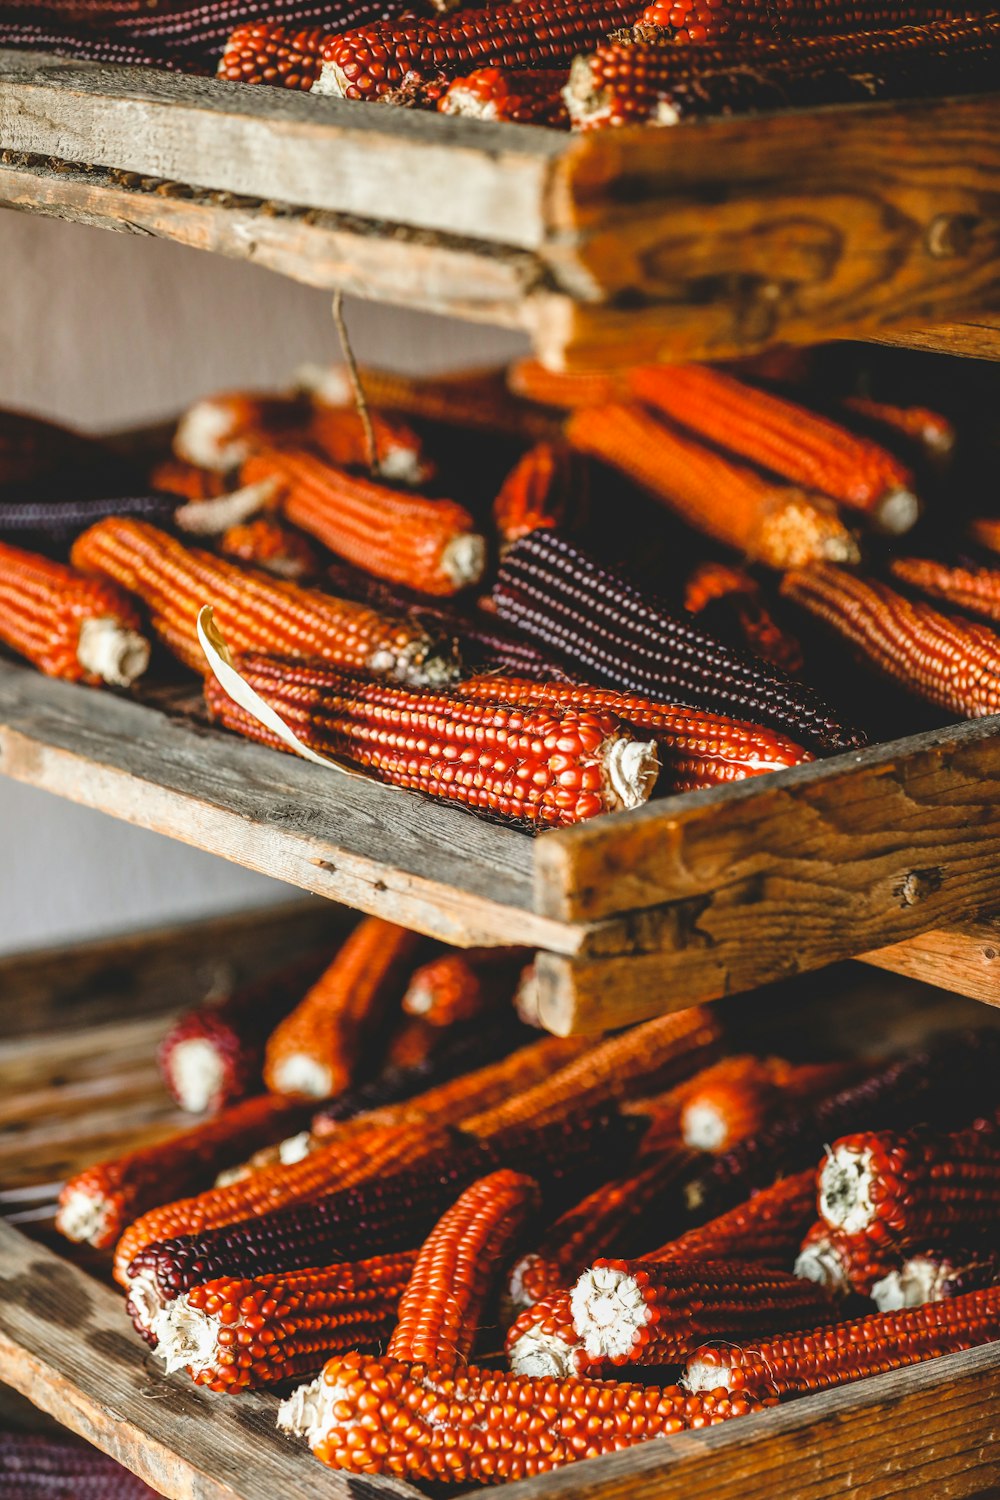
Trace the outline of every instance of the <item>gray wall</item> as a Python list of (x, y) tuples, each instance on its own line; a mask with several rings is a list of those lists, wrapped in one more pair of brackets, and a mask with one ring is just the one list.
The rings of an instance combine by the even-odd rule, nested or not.
[[(251, 267), (160, 242), (0, 211), (0, 283), (4, 290), (0, 335), (0, 406), (22, 408), (94, 430), (143, 423), (170, 416), (195, 395), (216, 389), (281, 383), (298, 363), (339, 358), (327, 295)], [(287, 898), (287, 888), (175, 843), (0, 778), (0, 952)], [(407, 370), (434, 371), (499, 360), (521, 349), (520, 340), (501, 332), (356, 302), (347, 306), (348, 323), (359, 358)]]

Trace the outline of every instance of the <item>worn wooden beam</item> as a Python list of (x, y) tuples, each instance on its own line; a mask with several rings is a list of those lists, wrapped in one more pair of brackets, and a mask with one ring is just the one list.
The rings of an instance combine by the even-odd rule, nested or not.
[(1000, 916), (986, 916), (935, 929), (908, 940), (859, 955), (861, 961), (874, 967), (894, 972), (1000, 1008)]
[(966, 357), (995, 361), (1000, 360), (1000, 315), (987, 314), (959, 322), (942, 324), (929, 328), (904, 328), (879, 331), (878, 335), (870, 335), (867, 341)]

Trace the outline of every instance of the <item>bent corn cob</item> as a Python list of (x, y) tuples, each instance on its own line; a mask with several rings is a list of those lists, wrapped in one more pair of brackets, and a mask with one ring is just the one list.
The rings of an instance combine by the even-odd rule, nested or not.
[(298, 1005), (278, 1025), (266, 1044), (264, 1082), (273, 1092), (305, 1094), (319, 1099), (340, 1093), (357, 1080), (393, 1003), (398, 1003), (421, 940), (415, 933), (379, 918), (363, 918), (332, 961)]
[(552, 442), (542, 442), (528, 450), (506, 477), (494, 501), (492, 515), (502, 548), (509, 545), (537, 528), (558, 526), (570, 519), (570, 505), (575, 502), (571, 457), (566, 449)]
[(915, 4), (910, 0), (819, 0), (731, 0), (654, 0), (643, 13), (642, 22), (663, 28), (671, 41), (705, 44), (724, 38), (756, 42), (761, 36), (840, 32), (885, 28), (911, 21), (921, 24), (962, 12), (964, 6)]
[(801, 648), (797, 640), (776, 623), (755, 580), (745, 570), (714, 562), (707, 562), (699, 565), (686, 581), (684, 607), (690, 613), (704, 616), (702, 623), (723, 638), (730, 636), (762, 659), (791, 675), (801, 671), (804, 663)]
[[(236, 666), (244, 679), (309, 748), (371, 771), (380, 780), (508, 819), (541, 826), (562, 826), (647, 802), (659, 769), (654, 744), (637, 740), (612, 714), (481, 705), (432, 694), (418, 695), (352, 679), (327, 666), (254, 655), (240, 658)], [(274, 748), (288, 750), (288, 746), (232, 701), (214, 677), (205, 683), (205, 696), (210, 715), (227, 727)]]
[(364, 1346), (378, 1348), (393, 1329), (398, 1303), (413, 1269), (417, 1253), (410, 1251), (301, 1271), (260, 1276), (252, 1279), (228, 1278), (207, 1282), (169, 1303), (154, 1321), (153, 1331), (167, 1374), (184, 1369), (197, 1384), (225, 1393), (265, 1387), (314, 1372), (333, 1354)]
[(531, 1178), (504, 1168), (468, 1187), (435, 1227), (422, 1246), (399, 1304), (398, 1323), (386, 1348), (387, 1358), (431, 1365), (437, 1370), (448, 1374), (467, 1361), (475, 1345), (485, 1307), (499, 1271), (499, 1266), (516, 1247), (530, 1218), (540, 1209), (539, 1185)]
[(45, 674), (71, 681), (128, 686), (144, 673), (149, 661), (149, 644), (138, 631), (139, 619), (132, 605), (113, 584), (83, 576), (72, 568), (0, 542), (0, 641), (29, 660)]
[(157, 528), (138, 521), (108, 519), (89, 529), (73, 544), (73, 562), (84, 571), (106, 575), (145, 601), (154, 629), (174, 654), (200, 674), (206, 668), (195, 625), (201, 605), (212, 604), (218, 626), (236, 651), (271, 650), (324, 659), (353, 670), (365, 670), (420, 684), (446, 681), (454, 674), (454, 663), (420, 628), (349, 601), (250, 572), (200, 550), (188, 548)]
[(860, 556), (855, 540), (840, 519), (833, 504), (823, 497), (761, 476), (749, 468), (672, 429), (637, 406), (620, 404), (580, 410), (571, 415), (566, 427), (567, 440), (579, 451), (599, 458), (624, 473), (682, 517), (691, 526), (765, 564), (778, 569), (824, 562), (857, 562)]
[(314, 1383), (301, 1387), (280, 1407), (278, 1421), (283, 1431), (304, 1435), (315, 1456), (329, 1466), (367, 1474), (388, 1474), (403, 1478), (487, 1483), (525, 1478), (667, 1434), (704, 1428), (762, 1408), (751, 1396), (687, 1396), (677, 1387), (641, 1387), (616, 1382), (531, 1379), (469, 1367), (452, 1377), (384, 1359), (375, 1361), (358, 1354), (333, 1359)]
[(263, 452), (245, 463), (240, 474), (243, 484), (275, 483), (286, 519), (322, 542), (330, 550), (377, 575), (417, 591), (434, 595), (451, 595), (479, 581), (486, 565), (486, 547), (467, 509), (449, 500), (431, 500), (390, 488), (336, 468), (299, 449)]
[(703, 1348), (687, 1364), (685, 1384), (694, 1392), (726, 1390), (753, 1393), (760, 1397), (797, 1395), (822, 1390), (994, 1340), (1000, 1335), (1000, 1289), (992, 1288), (906, 1311), (872, 1315), (798, 1336), (778, 1337), (738, 1347)]
[(6, 1500), (113, 1500), (157, 1500), (158, 1493), (136, 1476), (90, 1445), (76, 1439), (6, 1431), (0, 1433), (0, 1491)]
[(727, 1150), (735, 1142), (756, 1133), (792, 1101), (828, 1093), (845, 1081), (850, 1069), (841, 1063), (794, 1066), (779, 1059), (747, 1056), (732, 1056), (724, 1059), (701, 1075), (685, 1098), (681, 1108), (680, 1127), (684, 1141), (690, 1149), (716, 1153)]
[(218, 64), (217, 77), (228, 81), (277, 86), (308, 92), (320, 73), (322, 47), (328, 33), (322, 26), (296, 31), (277, 23), (256, 21), (239, 26), (230, 35)]
[(899, 1268), (891, 1271), (872, 1286), (871, 1298), (880, 1312), (889, 1312), (947, 1300), (973, 1291), (1000, 1285), (1000, 1251), (983, 1246), (979, 1249), (931, 1251), (907, 1257)]
[(481, 1016), (512, 1000), (519, 975), (529, 955), (526, 949), (483, 948), (442, 954), (414, 971), (403, 997), (402, 1008), (406, 1014), (422, 1018), (433, 1027), (446, 1027)]
[(505, 1350), (511, 1371), (517, 1375), (560, 1379), (582, 1373), (587, 1367), (587, 1360), (573, 1323), (570, 1292), (566, 1290), (553, 1290), (521, 1311), (508, 1330), (505, 1341)]
[(219, 549), (224, 555), (238, 562), (256, 567), (279, 578), (297, 582), (318, 576), (320, 567), (316, 552), (305, 537), (272, 516), (259, 516), (251, 520), (230, 526), (220, 538)]
[(840, 569), (818, 568), (786, 574), (781, 586), (783, 595), (813, 614), (852, 645), (861, 659), (920, 698), (969, 719), (986, 716), (1000, 711), (1000, 639), (986, 626), (943, 615), (925, 603), (911, 601), (881, 583), (862, 579)]
[(673, 1364), (692, 1354), (707, 1338), (805, 1329), (833, 1315), (833, 1305), (814, 1284), (764, 1266), (715, 1262), (600, 1259), (578, 1279), (572, 1290), (571, 1304), (574, 1326), (588, 1361), (619, 1364)]
[(484, 67), (453, 80), (437, 102), (439, 112), (492, 121), (506, 121), (564, 128), (568, 128), (569, 118), (561, 92), (568, 77), (565, 69), (516, 69)]
[[(1000, 623), (1000, 568), (952, 566), (929, 558), (892, 558), (889, 568), (895, 577), (907, 585), (948, 605)], [(973, 523), (973, 536), (977, 535), (975, 528), (979, 527), (981, 536), (983, 523)]]
[[(821, 1220), (813, 1224), (805, 1235), (794, 1263), (795, 1274), (819, 1285), (835, 1297), (845, 1297), (852, 1293), (867, 1297), (872, 1293), (875, 1285), (898, 1265), (899, 1255), (872, 1245), (866, 1240), (835, 1231)], [(813, 1173), (813, 1199), (815, 1205), (815, 1173)]]
[(946, 1135), (933, 1135), (922, 1129), (904, 1133), (868, 1131), (846, 1136), (836, 1141), (818, 1173), (819, 1215), (830, 1228), (875, 1247), (907, 1248), (946, 1237), (960, 1243), (1000, 1221), (1000, 1141), (993, 1132), (969, 1129)]
[(55, 1227), (68, 1238), (103, 1248), (111, 1244), (133, 1219), (173, 1195), (194, 1190), (209, 1181), (219, 1168), (231, 1164), (254, 1149), (302, 1126), (309, 1115), (301, 1104), (266, 1094), (246, 1101), (209, 1120), (157, 1144), (99, 1163), (69, 1179), (61, 1190)]
[(678, 620), (659, 599), (642, 591), (619, 572), (602, 567), (596, 559), (555, 530), (533, 531), (512, 546), (502, 560), (492, 598), (501, 619), (521, 630), (533, 643), (560, 657), (567, 665), (617, 690), (646, 696), (662, 704), (687, 704), (774, 728), (800, 742), (830, 750), (853, 748), (865, 742), (861, 734), (845, 725), (811, 688), (795, 682), (768, 664), (724, 645), (688, 621)]
[[(757, 1191), (745, 1202), (701, 1226), (689, 1230), (640, 1258), (656, 1261), (700, 1261), (751, 1262), (784, 1270), (791, 1264), (804, 1232), (815, 1212), (815, 1172), (811, 1168), (783, 1179)], [(801, 1277), (802, 1273), (796, 1264), (795, 1275)]]

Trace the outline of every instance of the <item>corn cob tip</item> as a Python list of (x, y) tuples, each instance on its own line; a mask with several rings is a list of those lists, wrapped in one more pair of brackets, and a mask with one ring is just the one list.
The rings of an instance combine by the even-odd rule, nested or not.
[(192, 1307), (184, 1295), (164, 1306), (153, 1320), (152, 1331), (156, 1341), (155, 1353), (164, 1363), (165, 1373), (170, 1374), (189, 1369), (195, 1373), (212, 1362), (217, 1346), (218, 1322), (202, 1310)]
[(81, 623), (77, 648), (77, 655), (80, 665), (86, 673), (114, 686), (129, 687), (146, 672), (150, 657), (150, 645), (142, 635), (109, 616), (86, 618)]
[(460, 679), (463, 669), (457, 655), (457, 649), (447, 645), (430, 648), (425, 640), (414, 640), (400, 647), (387, 647), (377, 650), (369, 659), (368, 668), (373, 674), (389, 676), (396, 682), (405, 686), (435, 688), (444, 687)]
[(456, 535), (445, 545), (440, 558), (440, 567), (459, 591), (478, 582), (484, 574), (487, 563), (487, 547), (485, 537), (472, 531)]
[(646, 1301), (635, 1278), (626, 1272), (610, 1266), (593, 1266), (582, 1274), (574, 1286), (571, 1297), (571, 1308), (574, 1325), (581, 1338), (586, 1356), (592, 1360), (625, 1358), (633, 1348), (636, 1335), (648, 1320)]
[(871, 520), (875, 528), (882, 533), (889, 536), (901, 535), (909, 531), (916, 523), (920, 516), (921, 506), (918, 496), (912, 491), (904, 487), (897, 487), (886, 492), (873, 508), (871, 512)]
[(274, 500), (280, 487), (276, 479), (271, 478), (251, 483), (212, 499), (193, 501), (179, 507), (174, 514), (174, 521), (180, 529), (192, 535), (212, 537), (223, 534), (232, 527), (243, 523), (256, 515)]
[(233, 413), (225, 401), (210, 397), (193, 403), (181, 416), (174, 434), (173, 443), (174, 452), (177, 457), (199, 468), (223, 473), (241, 464), (251, 451), (251, 444), (244, 435), (238, 435)]
[(557, 1379), (572, 1378), (580, 1375), (580, 1350), (569, 1345), (556, 1333), (548, 1333), (540, 1326), (522, 1334), (511, 1351), (509, 1363), (512, 1373), (524, 1376)]
[[(726, 1357), (725, 1347), (705, 1346), (688, 1359), (684, 1373), (680, 1379), (681, 1386), (693, 1395), (718, 1391), (730, 1392), (733, 1387), (733, 1371)], [(759, 1391), (755, 1382), (755, 1394), (767, 1394)]]
[(871, 1298), (879, 1312), (886, 1313), (923, 1305), (938, 1300), (941, 1268), (940, 1263), (927, 1256), (914, 1256), (905, 1261), (902, 1267), (893, 1270), (873, 1284), (871, 1291)]
[(347, 1393), (340, 1391), (336, 1385), (327, 1385), (321, 1375), (311, 1381), (298, 1386), (279, 1406), (277, 1417), (278, 1430), (295, 1437), (304, 1437), (310, 1448), (319, 1443), (324, 1434), (333, 1423), (336, 1404)]
[(793, 1269), (795, 1277), (812, 1282), (837, 1295), (845, 1295), (850, 1289), (844, 1264), (831, 1239), (817, 1236), (811, 1238), (803, 1245), (796, 1258)]
[(55, 1218), (55, 1227), (64, 1237), (76, 1243), (99, 1243), (107, 1234), (111, 1220), (111, 1206), (103, 1196), (75, 1189), (70, 1187), (61, 1198)]
[[(788, 566), (808, 567), (817, 563), (856, 564), (862, 560), (857, 537), (843, 522), (835, 506), (823, 496), (792, 488), (774, 491), (773, 504), (763, 509), (753, 550), (761, 561), (780, 570)], [(785, 560), (795, 557), (801, 560), (791, 565)]]
[(203, 1037), (192, 1037), (177, 1044), (171, 1056), (171, 1084), (182, 1110), (196, 1114), (204, 1113), (222, 1088), (225, 1080), (225, 1065), (218, 1049)]
[(864, 1148), (859, 1150), (850, 1145), (836, 1143), (821, 1167), (819, 1179), (819, 1210), (821, 1218), (830, 1226), (848, 1235), (861, 1234), (876, 1220), (878, 1211), (871, 1192), (875, 1172), (872, 1153)]
[(599, 758), (603, 763), (609, 810), (628, 810), (636, 808), (647, 802), (656, 783), (660, 768), (656, 743), (616, 737), (606, 741), (599, 752)]
[(349, 81), (338, 63), (334, 61), (324, 60), (317, 79), (311, 91), (315, 96), (343, 98), (348, 97)]

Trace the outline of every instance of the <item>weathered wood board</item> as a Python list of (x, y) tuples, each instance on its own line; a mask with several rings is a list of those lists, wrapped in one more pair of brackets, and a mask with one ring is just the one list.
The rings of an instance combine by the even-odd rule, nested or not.
[(1000, 917), (985, 916), (979, 919), (943, 926), (901, 943), (859, 955), (862, 961), (874, 967), (921, 980), (958, 994), (969, 996), (991, 1006), (1000, 1007)]

